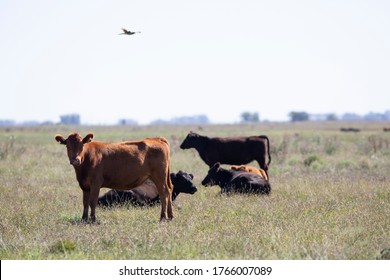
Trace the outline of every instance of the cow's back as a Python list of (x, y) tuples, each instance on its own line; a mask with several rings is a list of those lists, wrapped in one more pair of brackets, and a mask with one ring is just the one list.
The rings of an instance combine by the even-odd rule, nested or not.
[(256, 136), (251, 137), (232, 137), (220, 138), (218, 137), (210, 139), (207, 151), (210, 161), (209, 165), (213, 165), (214, 163), (219, 162), (223, 164), (227, 164), (236, 165), (246, 164), (256, 159), (260, 154), (264, 154), (264, 140)]
[(102, 181), (102, 187), (111, 188), (121, 190), (130, 189), (142, 185), (147, 179), (152, 177), (154, 171), (163, 169), (169, 179), (169, 143), (163, 138), (147, 138), (147, 139), (136, 141), (130, 141), (114, 143), (94, 142), (85, 145), (85, 160), (83, 168), (80, 173), (88, 174), (88, 176), (97, 177)]
[(229, 168), (231, 168), (231, 170), (245, 172), (250, 172), (259, 175), (265, 179), (265, 180), (269, 180), (268, 179), (266, 172), (262, 169), (258, 169), (254, 167), (245, 165), (233, 165)]
[(262, 193), (267, 194), (271, 191), (271, 187), (268, 181), (267, 182), (264, 178), (257, 174), (249, 172), (237, 171), (230, 171), (233, 172), (233, 176), (227, 188), (238, 192), (245, 192)]

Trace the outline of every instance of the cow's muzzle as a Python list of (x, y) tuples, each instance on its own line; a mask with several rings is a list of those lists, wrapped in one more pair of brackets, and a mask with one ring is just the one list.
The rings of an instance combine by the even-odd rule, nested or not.
[(196, 187), (192, 187), (190, 191), (190, 194), (193, 194), (197, 192), (197, 188)]
[(202, 181), (201, 184), (206, 187), (214, 185), (213, 184), (213, 182), (209, 180), (206, 180), (206, 179)]
[(180, 146), (180, 149), (189, 149), (190, 148), (186, 143), (182, 143)]
[(81, 164), (81, 160), (80, 159), (76, 157), (76, 158), (70, 160), (70, 164), (74, 166), (79, 166)]

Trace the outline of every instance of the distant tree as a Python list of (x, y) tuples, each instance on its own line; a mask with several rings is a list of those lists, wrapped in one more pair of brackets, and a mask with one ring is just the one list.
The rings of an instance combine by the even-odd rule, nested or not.
[(132, 119), (120, 119), (118, 122), (119, 125), (138, 125), (137, 121), (136, 121)]
[(60, 116), (60, 119), (62, 124), (79, 125), (80, 123), (80, 115), (76, 114), (70, 114), (68, 115), (64, 115)]
[(253, 113), (249, 112), (243, 112), (241, 115), (241, 121), (244, 122), (257, 122), (261, 121), (259, 119), (259, 114), (256, 112)]
[(326, 120), (329, 121), (334, 121), (338, 120), (338, 119), (337, 115), (333, 113), (329, 113), (328, 115), (327, 113)]
[(355, 113), (345, 113), (344, 115), (343, 113), (342, 120), (347, 121), (358, 121), (363, 119), (363, 117)]
[(305, 112), (291, 112), (290, 111), (289, 116), (292, 122), (304, 121), (308, 121), (309, 119), (309, 114)]

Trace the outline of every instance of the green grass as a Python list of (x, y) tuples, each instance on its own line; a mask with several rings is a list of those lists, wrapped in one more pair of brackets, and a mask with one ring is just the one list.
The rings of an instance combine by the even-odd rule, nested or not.
[[(382, 123), (359, 123), (360, 133), (341, 133), (339, 128), (350, 124), (328, 123), (279, 124), (268, 123), (255, 125), (183, 126), (101, 127), (68, 127), (60, 126), (0, 129), (0, 259), (374, 259), (379, 258), (382, 250), (390, 247), (390, 135), (381, 131)], [(171, 171), (183, 170), (194, 174), (198, 192), (192, 196), (184, 194), (180, 195), (174, 204), (175, 219), (171, 222), (158, 223), (160, 206), (150, 208), (118, 207), (110, 209), (97, 209), (97, 224), (85, 224), (80, 222), (82, 211), (82, 193), (76, 180), (73, 168), (69, 165), (64, 147), (55, 142), (54, 135), (59, 132), (65, 136), (73, 130), (84, 134), (91, 131), (95, 133), (95, 140), (116, 141), (154, 136), (164, 136), (171, 142)], [(210, 136), (247, 135), (268, 135), (270, 139), (272, 161), (270, 169), (272, 192), (270, 196), (241, 195), (220, 195), (218, 186), (206, 188), (200, 184), (208, 169), (195, 150), (180, 150), (179, 145), (190, 130)]]

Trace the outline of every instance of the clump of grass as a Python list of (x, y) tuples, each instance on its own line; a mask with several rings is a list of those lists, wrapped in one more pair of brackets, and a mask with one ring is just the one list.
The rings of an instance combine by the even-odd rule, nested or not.
[(281, 162), (284, 162), (289, 155), (289, 147), (291, 142), (291, 136), (289, 135), (284, 135), (280, 143), (280, 144), (275, 143), (272, 147), (271, 145), (271, 152), (274, 157), (279, 158), (277, 159)]
[(315, 154), (310, 154), (304, 161), (304, 165), (310, 167), (316, 168), (321, 165), (322, 165), (323, 161), (321, 157), (319, 155)]
[(13, 136), (9, 136), (5, 141), (1, 141), (0, 146), (0, 160), (4, 160), (7, 159), (8, 156), (11, 151), (13, 150), (15, 141), (15, 137)]
[(59, 240), (50, 246), (50, 252), (53, 253), (66, 253), (72, 251), (76, 248), (76, 245), (74, 241), (68, 240)]
[(367, 170), (371, 168), (371, 164), (369, 159), (366, 157), (364, 157), (359, 160), (359, 165), (361, 169), (363, 169)]
[(324, 150), (327, 155), (332, 155), (336, 153), (339, 148), (340, 144), (338, 138), (336, 137), (332, 137), (330, 138), (325, 139)]
[(355, 162), (354, 162), (351, 160), (345, 159), (347, 160), (342, 160), (338, 162), (336, 166), (337, 166), (337, 170), (348, 169), (352, 168), (356, 166)]
[(390, 140), (380, 136), (376, 135), (370, 135), (367, 139), (367, 148), (368, 152), (371, 152), (376, 153), (380, 151), (385, 149), (389, 149), (390, 145)]
[(381, 260), (390, 260), (390, 248), (386, 248), (382, 250), (381, 251), (379, 255), (376, 259)]
[(75, 214), (71, 215), (66, 213), (61, 213), (60, 216), (60, 220), (66, 222), (70, 222), (68, 223), (74, 224), (81, 223), (81, 218), (79, 214)]
[(301, 163), (301, 162), (298, 158), (294, 157), (290, 158), (287, 162), (287, 164), (290, 166), (295, 166)]

